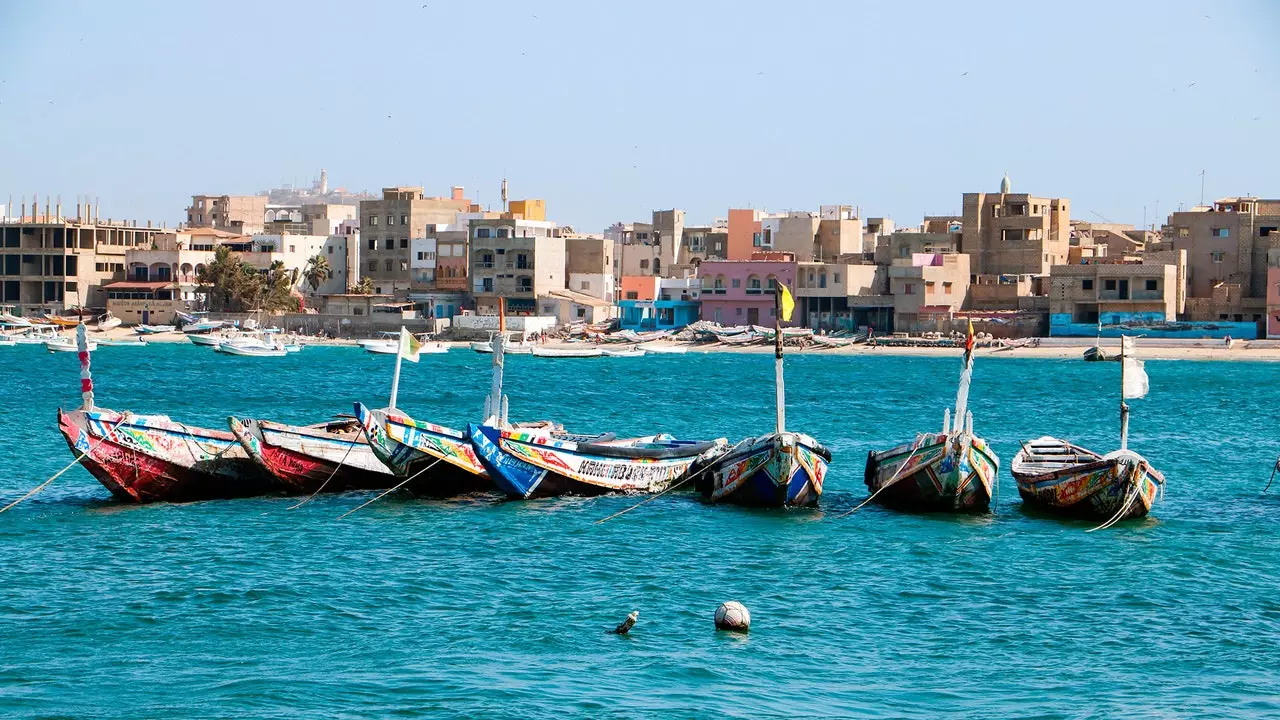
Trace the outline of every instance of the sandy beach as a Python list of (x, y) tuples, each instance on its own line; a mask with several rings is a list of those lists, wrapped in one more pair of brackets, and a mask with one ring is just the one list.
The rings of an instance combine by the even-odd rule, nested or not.
[[(1229, 349), (1221, 340), (1153, 340), (1140, 343), (1140, 357), (1152, 360), (1280, 361), (1280, 340), (1234, 341)], [(1012, 358), (1080, 359), (1085, 350), (1095, 345), (1094, 340), (1086, 338), (1042, 338), (1037, 347), (979, 348), (976, 354), (981, 357)], [(873, 355), (912, 356), (961, 356), (962, 350), (957, 348), (889, 347), (860, 344), (840, 348), (810, 347), (805, 348), (787, 347), (787, 354), (804, 356), (819, 355), (846, 356)], [(732, 353), (765, 354), (774, 352), (771, 344), (737, 346), (718, 344), (693, 344), (658, 341), (647, 344), (687, 347), (689, 353)], [(355, 346), (358, 340), (350, 338), (305, 338), (305, 343), (311, 345)], [(166, 343), (187, 343), (187, 337), (179, 332), (143, 336), (147, 342)], [(90, 332), (91, 337), (130, 338), (138, 337), (131, 328), (120, 327), (104, 333)], [(1111, 354), (1119, 354), (1119, 339), (1104, 339), (1100, 345)], [(576, 347), (581, 343), (548, 342), (546, 347)], [(469, 349), (470, 342), (455, 341), (448, 343), (456, 349)], [(74, 336), (74, 330), (64, 330), (63, 335)]]

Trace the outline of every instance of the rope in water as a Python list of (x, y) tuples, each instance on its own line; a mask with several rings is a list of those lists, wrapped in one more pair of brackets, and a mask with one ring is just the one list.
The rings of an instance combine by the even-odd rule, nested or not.
[(113, 425), (111, 430), (106, 433), (85, 453), (76, 452), (76, 456), (69, 464), (45, 481), (17, 499), (0, 509), (0, 513), (6, 512), (17, 505), (42, 491), (59, 477), (76, 465), (84, 458), (91, 454), (104, 442), (108, 439), (109, 434), (120, 426), (128, 417), (127, 412)]
[(440, 462), (444, 458), (438, 458), (427, 466), (407, 478), (402, 482), (378, 495), (370, 500), (351, 510), (336, 518), (340, 520), (393, 492), (400, 489), (413, 480)]
[(290, 510), (296, 509), (309, 502), (325, 489), (329, 483), (343, 465), (356, 443), (352, 440), (340, 461), (323, 483), (309, 496), (287, 509)]
[(921, 447), (925, 435), (921, 434), (913, 444), (911, 452), (888, 482), (883, 485), (870, 496), (860, 504), (852, 509), (832, 519), (837, 520), (847, 516), (860, 509), (871, 502), (882, 492), (887, 489), (901, 479), (900, 475), (907, 466), (911, 459)]
[(1280, 459), (1277, 459), (1276, 463), (1273, 467), (1273, 471), (1266, 487), (1263, 491), (1264, 493), (1268, 491), (1272, 484), (1277, 473), (1277, 470), (1280, 470)]
[(672, 491), (685, 484), (714, 467), (713, 463), (695, 473), (672, 485), (657, 494), (653, 495), (638, 503), (593, 523), (598, 525), (627, 513), (664, 495)]

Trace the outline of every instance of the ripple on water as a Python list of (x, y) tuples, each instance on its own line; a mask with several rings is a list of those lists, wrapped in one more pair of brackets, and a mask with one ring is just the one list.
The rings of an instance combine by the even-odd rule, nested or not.
[[(1280, 606), (1274, 591), (1280, 492), (1261, 493), (1278, 448), (1266, 421), (1280, 394), (1264, 363), (1148, 363), (1153, 394), (1134, 405), (1132, 443), (1171, 479), (1154, 518), (1087, 535), (1090, 523), (1058, 520), (1023, 510), (1006, 469), (994, 516), (907, 516), (870, 506), (838, 519), (865, 499), (864, 455), (936, 426), (955, 393), (953, 358), (788, 358), (789, 425), (815, 435), (836, 451), (822, 510), (777, 512), (708, 506), (677, 492), (599, 526), (596, 521), (633, 505), (637, 498), (553, 499), (518, 504), (483, 495), (449, 503), (392, 496), (341, 521), (336, 518), (373, 496), (367, 492), (321, 497), (293, 511), (283, 497), (144, 507), (120, 505), (79, 468), (0, 520), (5, 573), (0, 601), (0, 716), (136, 717), (704, 716), (1018, 717), (1145, 716), (1261, 717), (1279, 714)], [(772, 424), (770, 357), (693, 355), (631, 364), (549, 362), (516, 355), (507, 361), (513, 417), (556, 419), (575, 429), (742, 438)], [(192, 347), (154, 347), (137, 357), (103, 351), (94, 358), (100, 404), (170, 415), (216, 427), (231, 413), (301, 423), (349, 411), (351, 400), (384, 403), (390, 365), (341, 348), (314, 348), (278, 363), (238, 364)], [(1114, 379), (1112, 369), (1074, 362), (992, 359), (978, 364), (971, 400), (975, 423), (1007, 465), (1022, 438), (1052, 433), (1105, 451), (1116, 443), (1114, 397), (1088, 393)], [(0, 351), (0, 414), (12, 451), (0, 454), (0, 494), (14, 497), (64, 466), (70, 457), (53, 424), (55, 408), (77, 403), (74, 363), (15, 348)], [(488, 387), (485, 357), (457, 352), (404, 368), (401, 406), (455, 427), (473, 418)], [(714, 632), (710, 614), (727, 598), (745, 602), (754, 620), (749, 636)], [(605, 632), (635, 608), (641, 621), (627, 638)]]

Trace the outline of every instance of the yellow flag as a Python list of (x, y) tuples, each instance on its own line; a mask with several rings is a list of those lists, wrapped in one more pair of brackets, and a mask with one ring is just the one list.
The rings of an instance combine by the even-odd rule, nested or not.
[(785, 284), (779, 282), (781, 294), (781, 319), (784, 321), (790, 321), (795, 307), (795, 302), (793, 297)]
[(419, 351), (421, 347), (421, 343), (410, 333), (402, 326), (399, 349), (399, 356), (404, 359), (415, 363), (419, 361)]

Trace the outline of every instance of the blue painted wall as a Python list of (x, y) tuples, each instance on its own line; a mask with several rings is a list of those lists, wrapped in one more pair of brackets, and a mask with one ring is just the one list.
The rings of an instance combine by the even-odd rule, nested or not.
[[(623, 300), (617, 302), (620, 309), (620, 328), (639, 331), (664, 330), (677, 330), (699, 320), (701, 301), (673, 300)], [(646, 308), (649, 312), (649, 317), (643, 317)]]
[[(1165, 322), (1163, 313), (1103, 313), (1101, 336), (1107, 338), (1116, 338), (1122, 335), (1140, 335), (1151, 338), (1186, 339), (1220, 339), (1229, 336), (1235, 339), (1252, 340), (1258, 338), (1256, 322), (1199, 321), (1195, 322)], [(1097, 323), (1073, 323), (1071, 314), (1050, 314), (1050, 337), (1096, 337), (1099, 333)], [(1130, 327), (1122, 327), (1123, 323), (1131, 323)]]

